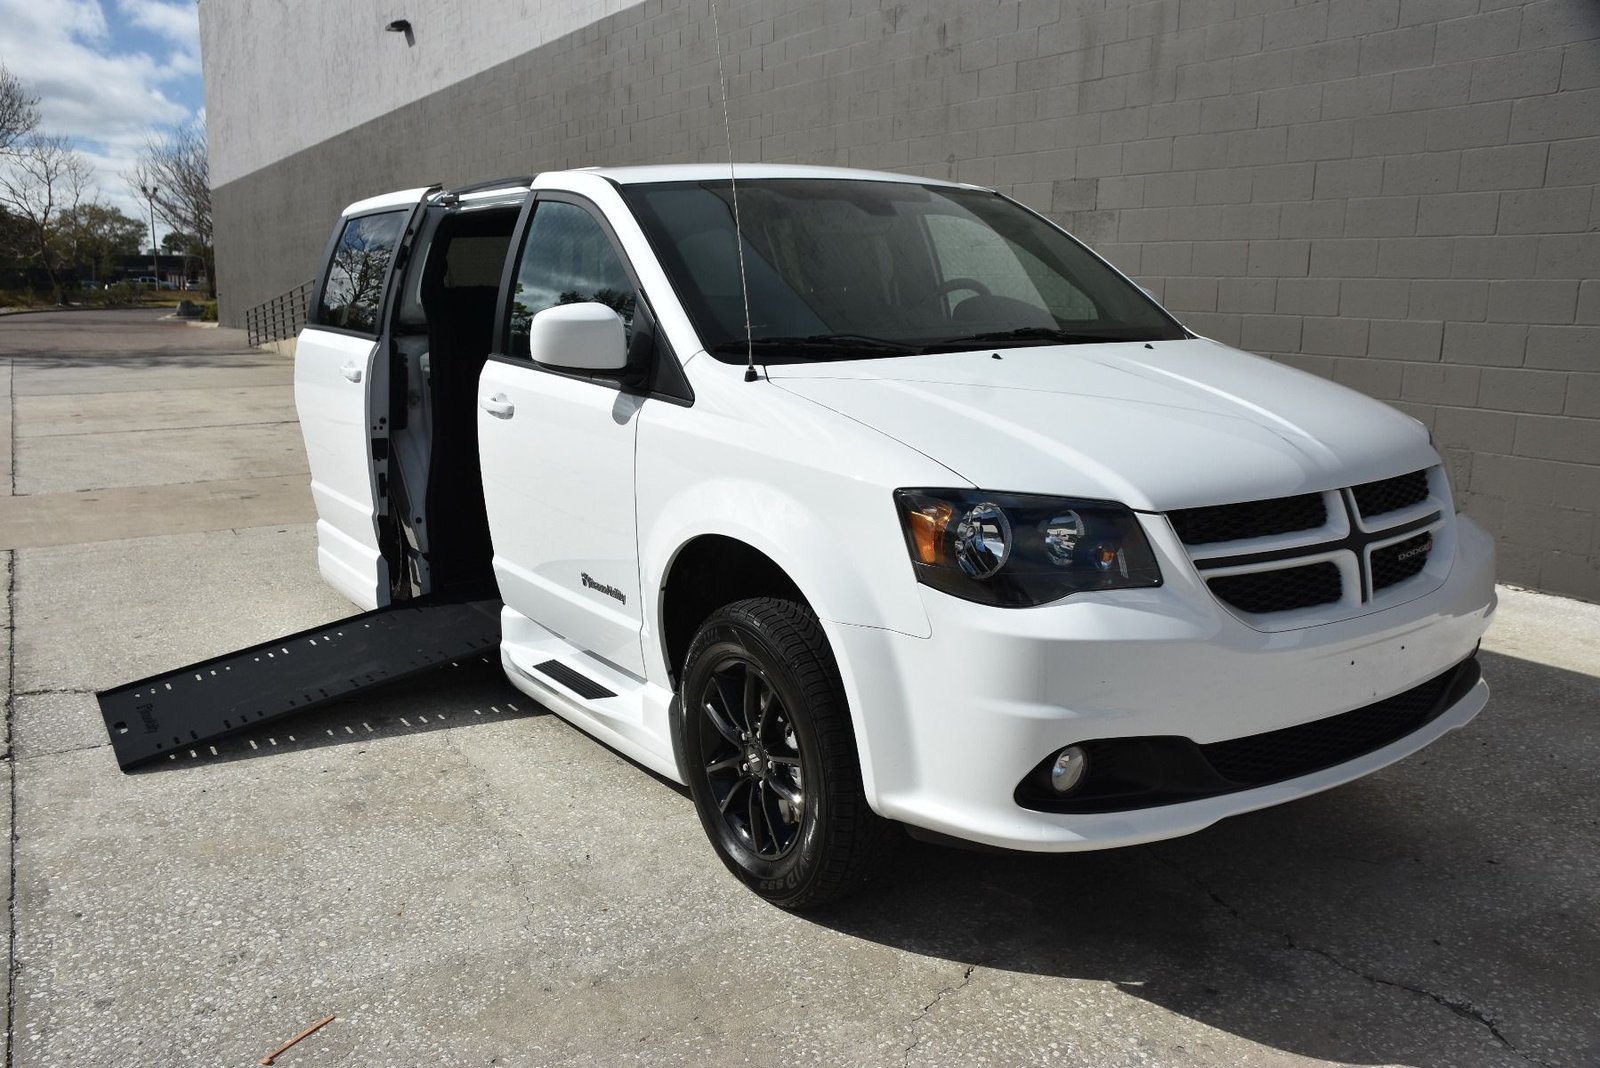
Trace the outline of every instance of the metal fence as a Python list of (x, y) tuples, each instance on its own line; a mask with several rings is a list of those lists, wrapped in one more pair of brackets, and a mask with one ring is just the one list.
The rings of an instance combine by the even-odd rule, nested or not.
[(310, 279), (288, 291), (245, 311), (245, 321), (249, 343), (255, 345), (295, 337), (305, 324), (307, 305), (314, 281)]

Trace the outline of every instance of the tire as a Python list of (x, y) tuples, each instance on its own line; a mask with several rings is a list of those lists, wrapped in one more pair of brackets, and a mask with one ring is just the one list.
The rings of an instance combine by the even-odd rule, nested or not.
[(864, 886), (886, 862), (898, 835), (893, 824), (874, 813), (864, 798), (857, 748), (837, 667), (819, 623), (805, 606), (773, 597), (736, 601), (714, 613), (701, 626), (687, 654), (675, 728), (680, 766), (714, 851), (733, 874), (764, 899), (785, 909), (802, 909), (834, 902)]

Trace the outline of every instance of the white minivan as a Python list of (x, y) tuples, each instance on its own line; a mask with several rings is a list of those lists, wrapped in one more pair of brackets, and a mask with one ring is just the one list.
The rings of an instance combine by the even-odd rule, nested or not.
[(570, 170), (452, 190), (414, 189), (351, 204), (336, 225), (296, 353), (296, 397), (311, 468), (322, 575), (365, 609), (483, 587), (500, 597), (502, 663), (513, 685), (624, 754), (688, 787), (715, 852), (754, 891), (786, 908), (819, 904), (851, 891), (882, 865), (899, 825), (924, 838), (1045, 852), (1155, 841), (1347, 782), (1410, 754), (1470, 720), (1487, 702), (1474, 653), (1495, 605), (1490, 538), (1456, 509), (1442, 463), (1418, 421), (1341, 386), (1194, 335), (1133, 283), (1051, 222), (990, 189), (899, 175), (812, 167), (696, 165)]

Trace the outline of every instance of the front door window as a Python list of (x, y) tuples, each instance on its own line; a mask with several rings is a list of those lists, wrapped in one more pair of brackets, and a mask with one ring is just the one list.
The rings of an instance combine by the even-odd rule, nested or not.
[(529, 357), (528, 325), (534, 315), (555, 305), (579, 302), (598, 302), (614, 309), (622, 319), (630, 338), (636, 299), (635, 289), (610, 239), (596, 219), (580, 206), (558, 201), (538, 203), (522, 250), (513, 296), (510, 326), (510, 356)]

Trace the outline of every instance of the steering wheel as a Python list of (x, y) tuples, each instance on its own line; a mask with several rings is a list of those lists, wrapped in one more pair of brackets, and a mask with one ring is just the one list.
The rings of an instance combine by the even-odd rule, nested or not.
[(955, 291), (970, 290), (980, 296), (992, 296), (992, 291), (982, 282), (976, 278), (966, 277), (955, 277), (946, 280), (936, 286), (934, 296), (938, 298)]

